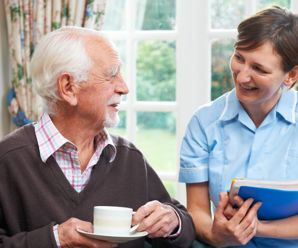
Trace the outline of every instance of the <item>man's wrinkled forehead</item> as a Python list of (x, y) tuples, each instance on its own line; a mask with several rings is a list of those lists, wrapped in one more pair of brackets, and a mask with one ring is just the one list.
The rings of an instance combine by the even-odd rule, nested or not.
[(112, 42), (102, 37), (98, 36), (92, 36), (90, 37), (89, 37), (85, 40), (86, 50), (89, 55), (94, 61), (98, 62), (102, 59), (102, 62), (109, 60), (113, 64), (120, 64), (120, 58), (117, 49)]
[(104, 46), (103, 50), (106, 52), (109, 59), (109, 63), (105, 64), (107, 65), (107, 68), (105, 68), (105, 73), (110, 76), (112, 76), (116, 75), (120, 72), (122, 64), (119, 54), (118, 50), (114, 43), (109, 40), (106, 40), (106, 42), (102, 44)]
[(113, 42), (112, 42), (105, 37), (104, 36), (96, 35), (88, 35), (84, 40), (85, 46), (87, 50), (87, 52), (90, 52), (90, 55), (94, 55), (98, 53), (106, 52), (113, 53), (117, 56), (118, 56), (118, 52), (116, 47)]

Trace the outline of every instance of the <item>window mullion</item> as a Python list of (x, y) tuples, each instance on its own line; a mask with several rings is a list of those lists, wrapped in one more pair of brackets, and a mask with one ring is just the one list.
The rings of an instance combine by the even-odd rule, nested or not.
[(135, 102), (136, 96), (136, 42), (134, 37), (135, 31), (135, 27), (136, 5), (136, 0), (128, 0), (127, 7), (126, 12), (127, 10), (127, 38), (126, 42), (127, 42), (126, 46), (127, 68), (128, 71), (127, 76), (127, 81), (129, 88), (130, 92), (127, 98), (127, 119), (126, 119), (128, 139), (135, 143), (136, 137), (136, 113), (133, 107)]
[(246, 17), (250, 16), (255, 13), (257, 4), (257, 0), (246, 0), (245, 3), (245, 15)]
[(138, 40), (146, 40), (150, 39), (151, 40), (176, 40), (177, 36), (177, 32), (174, 30), (167, 31), (161, 30), (155, 31), (156, 30), (152, 31), (137, 31), (133, 34), (135, 34), (135, 39)]
[(210, 40), (215, 39), (221, 39), (232, 38), (236, 38), (237, 34), (237, 30), (235, 29), (211, 29), (209, 33), (209, 36)]
[[(177, 145), (178, 143), (177, 153), (179, 153), (180, 144), (185, 132), (186, 127), (194, 111), (201, 105), (210, 101), (211, 69), (209, 30), (209, 18), (208, 1), (189, 0), (186, 5), (184, 0), (177, 0), (177, 48), (176, 52), (177, 72), (177, 85), (176, 89), (177, 101)], [(184, 184), (178, 184), (177, 197), (182, 203), (186, 203), (185, 188)]]
[(298, 0), (291, 0), (291, 9), (294, 13), (298, 13)]

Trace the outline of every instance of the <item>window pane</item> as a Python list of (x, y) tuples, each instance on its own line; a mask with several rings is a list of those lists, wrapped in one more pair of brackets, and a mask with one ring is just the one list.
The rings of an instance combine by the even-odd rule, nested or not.
[(164, 179), (163, 183), (167, 190), (170, 195), (175, 198), (177, 193), (177, 182), (171, 181), (165, 181)]
[(175, 172), (177, 158), (176, 141), (176, 123), (174, 113), (164, 112), (137, 112), (137, 125), (136, 144), (144, 154), (146, 158), (154, 169), (159, 172)]
[(224, 93), (232, 89), (234, 85), (229, 66), (230, 58), (234, 50), (233, 46), (235, 41), (231, 39), (216, 41), (212, 43), (212, 83), (211, 96), (212, 100), (215, 99)]
[(229, 29), (236, 28), (241, 21), (243, 20), (243, 16), (245, 15), (245, 10), (244, 1), (234, 0), (212, 0), (211, 2), (211, 6), (210, 10), (211, 14), (211, 27), (215, 29)]
[(119, 122), (117, 126), (117, 127), (107, 129), (109, 130), (109, 133), (121, 136), (127, 138), (126, 120), (126, 112), (124, 111), (120, 111), (119, 114)]
[(273, 5), (277, 5), (281, 7), (291, 8), (290, 7), (291, 0), (258, 0), (257, 5), (257, 10), (259, 10), (264, 9)]
[(137, 0), (136, 23), (136, 29), (143, 30), (170, 30), (175, 29), (176, 9), (176, 0)]
[(126, 28), (126, 10), (127, 0), (108, 0), (106, 3), (106, 7), (104, 19), (103, 30), (109, 30), (107, 31), (118, 30), (125, 30)]
[(138, 43), (137, 50), (137, 100), (156, 101), (175, 101), (176, 97), (176, 43), (173, 41), (142, 41)]

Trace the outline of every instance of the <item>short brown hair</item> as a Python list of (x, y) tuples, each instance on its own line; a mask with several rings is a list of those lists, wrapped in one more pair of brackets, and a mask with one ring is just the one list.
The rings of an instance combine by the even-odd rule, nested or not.
[(275, 6), (272, 7), (268, 8), (261, 11), (241, 22), (238, 26), (238, 33), (237, 40), (235, 44), (235, 48), (241, 50), (252, 50), (262, 45), (266, 42), (271, 42), (274, 50), (282, 59), (283, 70), (286, 72), (290, 71), (294, 66), (298, 65), (298, 16), (285, 9)]

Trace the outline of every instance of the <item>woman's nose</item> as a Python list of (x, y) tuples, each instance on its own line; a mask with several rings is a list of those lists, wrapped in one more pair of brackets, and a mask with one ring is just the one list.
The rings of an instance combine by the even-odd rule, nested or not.
[(251, 81), (251, 73), (249, 69), (247, 68), (243, 68), (241, 69), (237, 72), (235, 72), (236, 77), (236, 81), (239, 82), (241, 82), (242, 83)]

